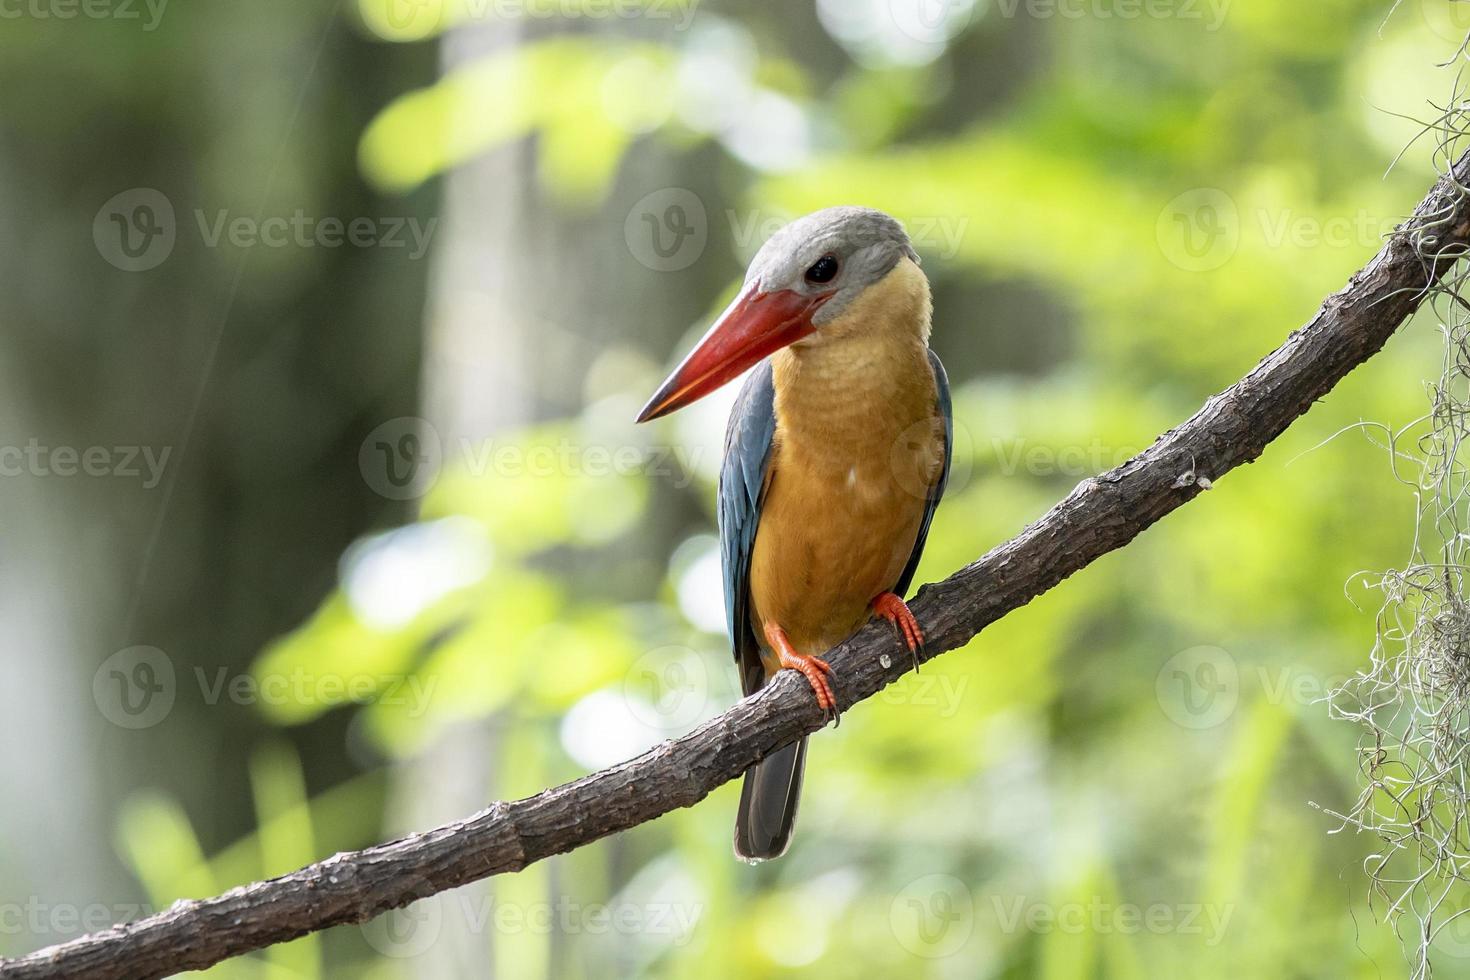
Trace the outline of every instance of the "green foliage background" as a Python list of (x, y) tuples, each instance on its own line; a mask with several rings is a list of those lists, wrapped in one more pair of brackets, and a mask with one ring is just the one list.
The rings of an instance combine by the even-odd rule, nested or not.
[[(109, 96), (134, 148), (181, 124), (225, 126), (195, 181), (246, 185), (230, 145), (272, 140), (289, 93), (257, 92), (248, 102), (263, 118), (191, 105), (180, 89), (216, 74), (211, 61), (323, 42), (358, 110), (332, 115), (333, 88), (311, 90), (305, 111), (336, 129), (316, 142), (297, 134), (275, 198), (310, 203), (329, 181), (360, 187), (364, 207), (430, 209), (446, 171), (523, 140), (533, 158), (532, 207), (553, 215), (620, 222), (630, 201), (665, 186), (630, 164), (641, 152), (708, 167), (716, 193), (703, 195), (715, 248), (699, 269), (726, 286), (699, 299), (705, 313), (676, 323), (647, 289), (648, 337), (612, 340), (597, 357), (606, 381), (578, 412), (494, 437), (520, 460), (573, 448), (687, 449), (671, 467), (487, 469), (451, 461), (415, 512), (354, 503), (313, 554), (275, 567), (302, 594), (252, 624), (235, 662), (243, 676), (373, 677), (370, 689), (177, 715), (159, 737), (216, 744), (212, 781), (124, 762), (111, 830), (129, 890), (156, 907), (273, 874), (392, 833), (391, 786), (423, 750), (464, 725), (491, 725), (498, 739), (485, 773), (493, 798), (523, 797), (681, 733), (734, 700), (736, 684), (717, 616), (711, 481), (717, 412), (634, 431), (630, 410), (733, 288), (754, 241), (728, 241), (749, 215), (763, 221), (849, 201), (957, 232), (953, 249), (921, 248), (936, 289), (935, 341), (956, 383), (957, 478), (938, 516), (918, 580), (936, 580), (1019, 530), (1084, 477), (1127, 457), (1254, 365), (1375, 251), (1380, 233), (1413, 206), (1435, 175), (1424, 143), (1388, 167), (1433, 102), (1447, 98), (1464, 17), (1450, 2), (1385, 2), (963, 5), (955, 35), (914, 55), (889, 26), (864, 39), (831, 26), (857, 12), (707, 1), (589, 31), (595, 5), (571, 5), (517, 43), (436, 79), (433, 46), (475, 20), (473, 9), (419, 4), (408, 21), (366, 0), (355, 6), (269, 4), (178, 15), (165, 25), (182, 60), (195, 30), (197, 66), (165, 68), (160, 47), (92, 32), (97, 76), (126, 78)], [(1359, 866), (1377, 845), (1331, 819), (1359, 793), (1357, 730), (1329, 720), (1320, 695), (1364, 662), (1373, 636), (1373, 594), (1344, 584), (1407, 553), (1415, 505), (1365, 421), (1401, 425), (1419, 415), (1440, 355), (1433, 316), (1423, 315), (1251, 465), (1158, 526), (813, 739), (798, 843), (784, 860), (752, 869), (730, 859), (733, 784), (703, 804), (494, 884), (491, 904), (442, 896), (384, 926), (313, 937), (210, 971), (218, 977), (406, 977), (444, 920), (478, 916), (485, 974), (509, 976), (1394, 977), (1406, 974), (1397, 936), (1377, 919)], [(787, 166), (765, 169), (676, 111), (694, 53), (741, 64), (751, 95), (803, 118), (806, 150)], [(355, 439), (412, 403), (416, 357), (387, 325), (354, 339), (334, 432), (308, 454), (355, 477)], [(408, 322), (426, 269), (383, 280), (346, 255), (313, 269), (372, 324), (375, 292), (402, 286)], [(278, 328), (299, 342), (335, 313), (276, 255), (246, 273), (247, 298), (298, 289), (301, 307)], [(4, 77), (54, 69), (61, 24), (26, 21), (6, 42)], [(1434, 954), (1445, 977), (1470, 969), (1470, 932), (1444, 935)], [(19, 952), (64, 937), (0, 934), (0, 952)], [(16, 134), (47, 139), (46, 114), (24, 111)], [(149, 607), (161, 633), (184, 612)], [(172, 646), (205, 646), (204, 626)], [(263, 408), (243, 428), (275, 426)]]

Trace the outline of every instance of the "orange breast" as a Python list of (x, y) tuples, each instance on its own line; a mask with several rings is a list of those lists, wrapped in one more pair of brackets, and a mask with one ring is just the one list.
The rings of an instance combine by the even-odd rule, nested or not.
[(908, 357), (883, 359), (884, 377), (866, 377), (845, 372), (840, 383), (827, 386), (807, 371), (798, 379), (776, 367), (778, 425), (771, 470), (752, 555), (750, 583), (755, 634), (764, 640), (764, 626), (773, 621), (785, 630), (799, 653), (822, 654), (852, 634), (869, 619), (872, 599), (895, 586), (913, 550), (930, 488), (937, 480), (943, 461), (943, 425), (936, 412), (934, 381), (922, 343)]

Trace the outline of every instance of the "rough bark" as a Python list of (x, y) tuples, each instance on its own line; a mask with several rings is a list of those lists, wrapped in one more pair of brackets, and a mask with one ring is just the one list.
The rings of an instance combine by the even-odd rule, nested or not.
[[(97, 980), (154, 977), (195, 969), (334, 925), (358, 923), (418, 899), (577, 848), (699, 801), (771, 751), (821, 727), (823, 719), (802, 677), (787, 671), (764, 689), (687, 735), (616, 766), (523, 800), (498, 803), (464, 820), (357, 852), (343, 853), (286, 876), (245, 886), (208, 900), (181, 902), (154, 916), (0, 964), (3, 980), (83, 976)], [(1159, 437), (1150, 448), (1105, 474), (1081, 482), (1066, 498), (1018, 535), (944, 581), (922, 588), (912, 606), (927, 635), (927, 659), (966, 643), (982, 629), (1138, 534), (1240, 465), (1249, 462), (1352, 369), (1378, 351), (1470, 243), (1470, 204), (1461, 188), (1470, 182), (1469, 153), (1428, 193), (1411, 218), (1342, 290), (1326, 299), (1315, 316), (1240, 381), (1211, 398), (1189, 420)], [(913, 667), (886, 627), (875, 623), (833, 651), (835, 693), (843, 709), (870, 697)]]

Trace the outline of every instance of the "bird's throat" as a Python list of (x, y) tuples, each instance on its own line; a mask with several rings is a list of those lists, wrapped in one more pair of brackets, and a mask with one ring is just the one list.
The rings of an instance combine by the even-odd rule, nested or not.
[(775, 353), (772, 358), (779, 445), (798, 451), (808, 464), (825, 462), (842, 469), (889, 449), (903, 430), (934, 417), (936, 390), (927, 350), (930, 314), (928, 283), (914, 262), (904, 259), (882, 280), (868, 289), (836, 320), (823, 326), (811, 339)]

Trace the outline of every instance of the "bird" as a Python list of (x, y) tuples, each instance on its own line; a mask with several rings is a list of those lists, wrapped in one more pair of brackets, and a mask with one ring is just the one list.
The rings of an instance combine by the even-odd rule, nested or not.
[[(905, 601), (949, 474), (953, 437), (951, 397), (945, 369), (928, 344), (932, 317), (930, 286), (902, 223), (878, 209), (841, 205), (817, 211), (781, 227), (757, 252), (733, 301), (648, 401), (636, 421), (655, 420), (695, 401), (749, 371), (729, 414), (717, 494), (717, 516), (728, 632), (745, 696), (758, 692), (780, 669), (803, 673), (825, 715), (837, 718), (831, 666), (821, 657), (876, 616), (888, 620), (918, 666), (924, 632)], [(804, 776), (806, 737), (759, 760), (744, 776), (734, 838), (735, 856), (752, 864), (781, 856), (790, 845)]]

